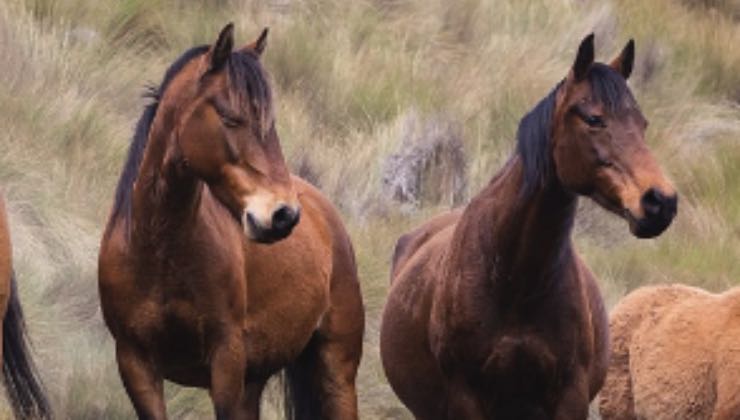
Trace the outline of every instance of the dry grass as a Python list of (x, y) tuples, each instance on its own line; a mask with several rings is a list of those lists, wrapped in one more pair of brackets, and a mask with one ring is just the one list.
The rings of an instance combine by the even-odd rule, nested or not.
[[(0, 4), (0, 128), (0, 183), (8, 196), (20, 286), (41, 367), (60, 418), (130, 418), (133, 414), (116, 373), (110, 338), (103, 327), (97, 304), (96, 259), (98, 242), (131, 131), (141, 109), (143, 86), (159, 80), (165, 67), (187, 46), (211, 42), (222, 25), (233, 19), (239, 40), (246, 43), (264, 26), (272, 27), (266, 58), (277, 92), (279, 131), (290, 163), (320, 186), (342, 210), (355, 242), (368, 312), (366, 345), (359, 386), (364, 418), (402, 418), (407, 416), (384, 381), (377, 348), (377, 324), (387, 288), (388, 258), (397, 235), (440, 209), (425, 202), (409, 211), (383, 193), (383, 169), (390, 156), (402, 149), (405, 119), (412, 113), (431, 124), (453, 124), (465, 151), (468, 192), (473, 193), (492, 176), (511, 151), (517, 120), (565, 75), (579, 40), (591, 30), (597, 33), (597, 58), (610, 59), (631, 36), (637, 40), (638, 60), (632, 86), (650, 122), (649, 143), (682, 192), (679, 215), (674, 226), (658, 240), (639, 241), (629, 236), (625, 223), (584, 202), (577, 232), (577, 245), (598, 276), (610, 306), (626, 292), (644, 283), (678, 281), (720, 290), (740, 280), (740, 125), (740, 49), (734, 48), (740, 37), (732, 2), (539, 0), (482, 1), (402, 0), (235, 1), (135, 0), (100, 2), (88, 0), (10, 0)], [(166, 390), (172, 418), (200, 418), (211, 414), (204, 392), (171, 387)], [(276, 417), (274, 406), (266, 406), (267, 417)]]

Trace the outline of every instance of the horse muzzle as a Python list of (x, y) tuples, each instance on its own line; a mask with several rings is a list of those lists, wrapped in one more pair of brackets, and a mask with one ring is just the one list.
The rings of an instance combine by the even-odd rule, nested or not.
[(289, 236), (294, 228), (300, 220), (300, 208), (292, 208), (286, 205), (282, 205), (273, 212), (266, 222), (261, 220), (254, 214), (248, 210), (244, 210), (242, 216), (242, 225), (247, 237), (256, 242), (269, 244), (283, 239)]
[(657, 236), (664, 232), (671, 224), (677, 213), (677, 195), (665, 195), (655, 189), (652, 188), (645, 193), (641, 199), (641, 205), (644, 215), (642, 218), (632, 218), (630, 221), (630, 227), (633, 234), (639, 238), (652, 238)]

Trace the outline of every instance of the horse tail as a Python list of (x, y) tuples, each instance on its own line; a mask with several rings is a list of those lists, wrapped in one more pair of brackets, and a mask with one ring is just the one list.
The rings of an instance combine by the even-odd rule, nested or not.
[(283, 370), (281, 376), (284, 394), (284, 412), (286, 420), (310, 420), (322, 418), (322, 406), (318, 389), (319, 384), (314, 383), (315, 375), (312, 369), (315, 365), (305, 358), (310, 356), (313, 352), (311, 347), (315, 346), (316, 335), (311, 340), (301, 356), (290, 365)]
[(2, 342), (3, 374), (7, 396), (16, 418), (21, 419), (29, 419), (33, 418), (48, 419), (52, 418), (51, 408), (38, 374), (30, 354), (30, 350), (22, 308), (19, 299), (15, 276), (11, 273), (11, 290), (6, 314), (3, 323)]

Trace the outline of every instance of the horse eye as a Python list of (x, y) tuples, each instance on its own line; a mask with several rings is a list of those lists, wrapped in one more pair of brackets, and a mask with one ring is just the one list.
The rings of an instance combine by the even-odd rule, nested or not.
[(586, 122), (590, 127), (599, 128), (603, 128), (607, 126), (601, 116), (595, 115), (586, 115), (584, 118), (584, 122)]
[(601, 167), (611, 167), (613, 166), (613, 162), (610, 161), (602, 158), (597, 158), (597, 165)]
[(224, 115), (220, 115), (222, 123), (227, 127), (230, 128), (234, 128), (238, 127), (242, 125), (242, 122), (234, 118), (229, 117)]

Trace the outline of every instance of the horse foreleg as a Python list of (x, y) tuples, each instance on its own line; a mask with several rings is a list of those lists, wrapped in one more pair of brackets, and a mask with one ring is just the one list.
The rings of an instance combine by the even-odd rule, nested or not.
[(357, 419), (358, 413), (356, 387), (355, 383), (362, 352), (364, 329), (364, 309), (357, 279), (353, 276), (342, 277), (345, 281), (336, 281), (333, 287), (331, 298), (333, 302), (330, 310), (325, 316), (316, 334), (315, 349), (319, 369), (317, 371), (319, 377), (317, 382), (322, 394), (324, 417), (328, 419)]
[(139, 419), (156, 420), (166, 419), (166, 411), (163, 393), (163, 379), (157, 372), (151, 361), (133, 346), (116, 342), (116, 354), (119, 372), (128, 395), (133, 404)]
[(362, 351), (362, 343), (364, 331), (364, 311), (357, 282), (353, 280), (336, 284), (332, 292), (332, 305), (330, 311), (326, 313), (318, 329), (300, 356), (287, 371), (292, 395), (295, 415), (296, 419), (357, 419), (358, 414), (355, 382)]
[(292, 410), (297, 420), (328, 419), (357, 419), (357, 398), (355, 388), (356, 372), (359, 360), (359, 353), (356, 358), (348, 349), (338, 342), (328, 340), (316, 333), (313, 337), (299, 358), (287, 370), (287, 377), (289, 382)]
[(233, 332), (225, 335), (225, 339), (214, 349), (211, 360), (211, 380), (210, 393), (217, 420), (226, 420), (243, 419), (247, 417), (244, 396), (244, 383), (246, 368), (246, 357), (243, 340), (240, 332)]
[(574, 383), (564, 390), (557, 405), (554, 418), (556, 420), (587, 420), (589, 413), (589, 387), (587, 381), (587, 374), (583, 371), (579, 371), (574, 375), (575, 379)]
[(341, 340), (332, 341), (326, 340), (316, 348), (321, 367), (318, 385), (321, 390), (323, 399), (323, 411), (327, 419), (356, 419), (358, 415), (356, 387), (355, 383), (361, 350)]
[(261, 398), (266, 381), (261, 379), (259, 380), (253, 380), (249, 379), (245, 385), (244, 402), (244, 406), (247, 414), (245, 419), (252, 420), (258, 420), (260, 417), (260, 408)]
[(450, 378), (447, 395), (447, 400), (446, 419), (451, 420), (459, 419), (478, 420), (483, 420), (486, 418), (485, 413), (479, 398), (466, 383), (464, 378), (459, 376), (454, 378)]

